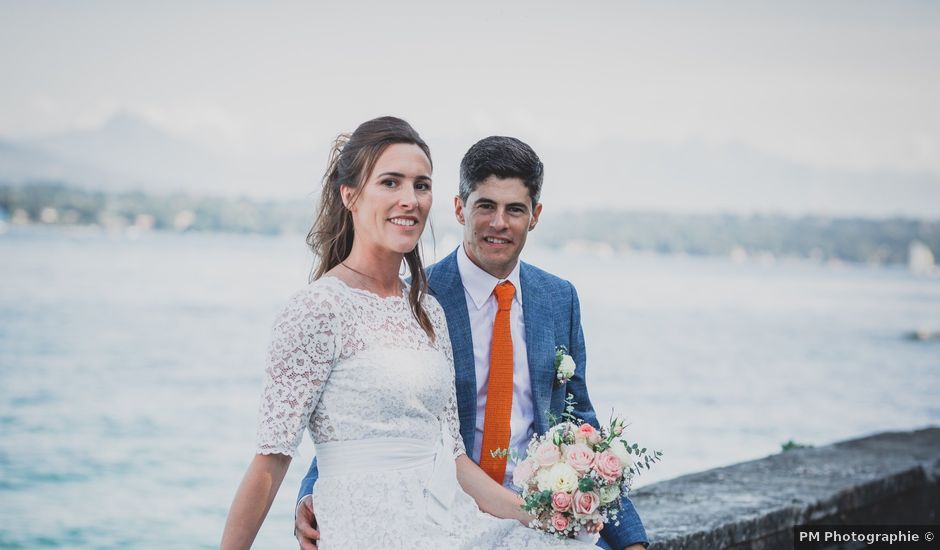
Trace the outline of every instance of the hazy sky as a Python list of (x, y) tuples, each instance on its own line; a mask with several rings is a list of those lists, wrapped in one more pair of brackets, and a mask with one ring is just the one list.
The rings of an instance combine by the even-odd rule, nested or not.
[(214, 147), (246, 152), (293, 153), (318, 148), (338, 132), (378, 114), (395, 114), (409, 120), (433, 146), (436, 140), (466, 143), (493, 133), (517, 135), (544, 145), (586, 147), (611, 139), (645, 143), (681, 144), (693, 139), (711, 144), (741, 144), (807, 165), (854, 170), (894, 170), (940, 174), (940, 3), (931, 1), (721, 2), (461, 2), (304, 3), (303, 2), (0, 2), (0, 137), (23, 138), (97, 126), (118, 111), (137, 113), (166, 129)]

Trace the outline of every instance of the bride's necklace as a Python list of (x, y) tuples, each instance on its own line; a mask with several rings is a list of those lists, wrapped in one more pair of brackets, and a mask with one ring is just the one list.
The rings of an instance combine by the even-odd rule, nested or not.
[[(372, 284), (363, 284), (366, 290), (381, 297), (382, 293), (376, 291), (375, 288), (367, 288), (370, 287), (374, 287), (377, 280), (376, 278), (368, 275), (346, 264), (345, 261), (341, 261), (340, 265), (363, 278), (369, 281), (372, 281)], [(400, 295), (402, 291), (399, 281), (399, 288), (397, 293), (393, 295)], [(361, 281), (359, 282), (363, 283), (366, 281)]]

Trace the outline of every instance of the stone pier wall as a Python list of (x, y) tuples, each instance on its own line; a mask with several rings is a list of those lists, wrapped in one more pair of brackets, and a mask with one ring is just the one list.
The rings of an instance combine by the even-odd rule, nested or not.
[(793, 450), (761, 459), (684, 476), (637, 489), (631, 496), (646, 526), (654, 549), (793, 549), (792, 526), (799, 524), (940, 524), (940, 427), (916, 431), (884, 433), (816, 448)]

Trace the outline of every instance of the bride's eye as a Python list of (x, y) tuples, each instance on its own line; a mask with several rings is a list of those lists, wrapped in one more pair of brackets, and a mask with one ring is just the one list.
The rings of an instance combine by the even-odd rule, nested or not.
[(380, 185), (390, 188), (394, 188), (397, 184), (397, 181), (393, 179), (385, 179), (380, 182)]

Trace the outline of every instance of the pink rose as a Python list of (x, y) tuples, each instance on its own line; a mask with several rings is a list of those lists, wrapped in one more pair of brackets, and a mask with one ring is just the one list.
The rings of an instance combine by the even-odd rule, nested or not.
[(534, 460), (541, 466), (546, 467), (556, 464), (561, 458), (561, 453), (558, 447), (550, 441), (546, 441), (539, 445), (534, 454)]
[(552, 505), (555, 510), (559, 512), (565, 512), (569, 510), (572, 503), (572, 495), (566, 492), (559, 491), (554, 493), (552, 496)]
[(619, 458), (608, 449), (596, 455), (594, 463), (595, 470), (602, 478), (611, 483), (615, 482), (620, 477), (622, 470), (622, 464)]
[(595, 445), (601, 441), (601, 436), (592, 425), (586, 423), (581, 425), (575, 435), (576, 441), (589, 443)]
[(512, 483), (518, 487), (523, 488), (533, 476), (538, 467), (532, 458), (527, 458), (514, 467), (512, 475)]
[(553, 528), (557, 531), (562, 531), (566, 529), (569, 525), (569, 520), (567, 516), (559, 512), (554, 512), (551, 518), (551, 523)]
[(591, 516), (597, 509), (600, 502), (600, 497), (596, 492), (590, 491), (586, 492), (576, 491), (574, 495), (573, 510), (576, 517)]
[(577, 443), (568, 447), (565, 455), (566, 463), (580, 474), (584, 474), (589, 471), (593, 464), (595, 453), (588, 446), (583, 443)]

